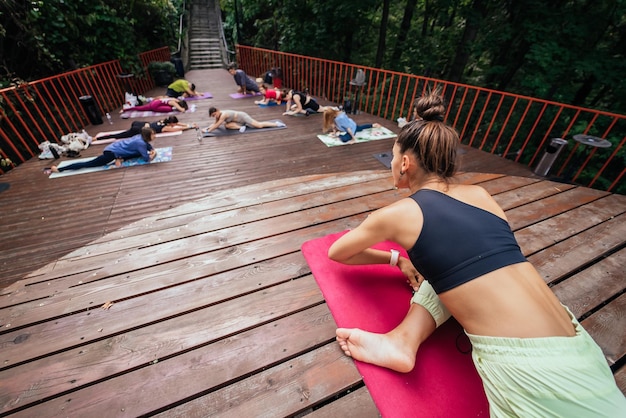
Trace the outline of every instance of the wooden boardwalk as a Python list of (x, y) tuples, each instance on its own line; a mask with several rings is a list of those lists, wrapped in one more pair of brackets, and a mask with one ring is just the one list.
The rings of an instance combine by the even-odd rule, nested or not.
[[(258, 109), (249, 99), (231, 100), (228, 95), (234, 85), (225, 69), (190, 72), (187, 77), (216, 98), (197, 103), (198, 111), (182, 115), (181, 120), (208, 124), (207, 107), (244, 109), (260, 120), (282, 118), (288, 129), (197, 141), (193, 132), (157, 140), (156, 146), (174, 146), (173, 162), (51, 179), (40, 174), (49, 161), (32, 160), (0, 178), (11, 187), (0, 194), (3, 288), (0, 294), (0, 342), (2, 350), (0, 369), (0, 416), (144, 416), (185, 417), (378, 416), (378, 412), (352, 361), (341, 353), (334, 340), (335, 323), (299, 249), (303, 241), (356, 226), (371, 211), (407, 195), (405, 191), (393, 189), (390, 174), (372, 155), (390, 150), (393, 139), (327, 149), (315, 136), (321, 125), (321, 117), (286, 118), (275, 108)], [(528, 169), (491, 155), (463, 147), (460, 181), (483, 185), (505, 209), (524, 253), (601, 346), (621, 388), (625, 392), (626, 271), (626, 197), (537, 178)], [(115, 120), (116, 125), (95, 127), (91, 131), (120, 129), (130, 122)], [(97, 155), (102, 150), (94, 145), (82, 154)], [(359, 123), (373, 119), (367, 115), (357, 115)], [(392, 122), (380, 121), (392, 130)]]

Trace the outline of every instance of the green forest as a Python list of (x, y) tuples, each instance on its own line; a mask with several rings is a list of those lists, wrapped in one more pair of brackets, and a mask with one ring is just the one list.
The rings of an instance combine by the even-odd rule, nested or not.
[(132, 69), (132, 65), (138, 65), (137, 53), (168, 45), (175, 49), (178, 41), (179, 16), (183, 13), (184, 0), (29, 0), (0, 0), (0, 87), (23, 81), (30, 81), (98, 63), (118, 59)]
[[(231, 45), (237, 43), (448, 80), (617, 113), (626, 113), (626, 83), (623, 76), (626, 72), (626, 0), (541, 0), (271, 0), (222, 0), (221, 5), (226, 35)], [(167, 45), (175, 52), (178, 42), (178, 17), (191, 2), (183, 0), (100, 0), (46, 1), (0, 0), (0, 81), (3, 87), (20, 80), (31, 80), (117, 58), (129, 63), (140, 52)]]

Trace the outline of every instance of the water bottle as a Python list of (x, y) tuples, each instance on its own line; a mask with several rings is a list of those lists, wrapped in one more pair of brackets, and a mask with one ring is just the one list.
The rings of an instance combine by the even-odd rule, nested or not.
[(112, 125), (113, 124), (111, 115), (109, 114), (111, 113), (106, 113), (106, 117), (109, 123), (110, 124)]
[(202, 143), (202, 140), (203, 138), (201, 130), (200, 131), (199, 127), (197, 127), (195, 128), (198, 142)]

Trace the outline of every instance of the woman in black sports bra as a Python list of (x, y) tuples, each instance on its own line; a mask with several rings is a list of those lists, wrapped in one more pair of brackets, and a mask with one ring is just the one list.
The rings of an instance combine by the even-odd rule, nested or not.
[[(337, 340), (345, 354), (359, 360), (406, 373), (413, 369), (418, 348), (429, 335), (452, 315), (462, 325), (472, 344), (472, 356), (489, 401), (491, 416), (618, 416), (626, 411), (626, 400), (617, 386), (601, 350), (568, 309), (561, 304), (534, 267), (524, 257), (509, 226), (504, 212), (490, 195), (480, 186), (456, 184), (453, 180), (456, 169), (456, 150), (460, 141), (457, 132), (442, 121), (446, 110), (440, 95), (432, 94), (418, 100), (416, 107), (418, 119), (403, 126), (393, 148), (392, 173), (396, 187), (410, 189), (410, 196), (374, 212), (360, 225), (337, 240), (329, 250), (329, 258), (347, 264), (388, 264), (399, 267), (415, 291), (408, 314), (398, 327), (386, 334), (378, 334), (358, 329), (337, 328)], [(372, 249), (373, 245), (385, 241), (393, 241), (406, 250), (409, 258), (402, 257), (397, 249), (390, 252)]]
[(283, 89), (280, 94), (286, 102), (286, 110), (283, 115), (305, 114), (307, 116), (312, 113), (323, 112), (326, 107), (319, 105), (313, 97), (305, 93), (287, 89)]

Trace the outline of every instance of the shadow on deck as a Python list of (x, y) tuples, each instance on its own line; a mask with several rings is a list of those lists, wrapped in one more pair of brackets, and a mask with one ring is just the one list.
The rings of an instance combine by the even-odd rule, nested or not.
[[(404, 196), (392, 187), (389, 172), (372, 155), (390, 151), (393, 139), (327, 149), (315, 136), (321, 126), (321, 115), (298, 118), (282, 116), (278, 107), (258, 108), (251, 99), (229, 99), (235, 83), (225, 69), (189, 72), (186, 77), (215, 98), (196, 102), (197, 112), (181, 115), (181, 121), (208, 125), (208, 106), (244, 110), (258, 120), (281, 119), (289, 125), (286, 130), (207, 139), (198, 144), (193, 131), (156, 140), (155, 147), (174, 146), (173, 162), (51, 179), (40, 172), (51, 161), (32, 160), (2, 177), (11, 187), (0, 194), (2, 213), (2, 290), (0, 301), (2, 360), (0, 371), (2, 413), (29, 416), (153, 415), (174, 416), (255, 416), (262, 410), (273, 416), (377, 416), (377, 411), (352, 361), (342, 355), (334, 342), (335, 325), (299, 248), (304, 241), (355, 226), (371, 211)], [(626, 197), (536, 178), (527, 167), (463, 146), (461, 181), (483, 185), (506, 211), (524, 253), (602, 347), (623, 392), (626, 387), (624, 368), (625, 288)], [(92, 126), (89, 132), (126, 128), (131, 122), (114, 118), (115, 125)], [(355, 117), (358, 122), (378, 122), (395, 131), (394, 124), (362, 114)], [(95, 145), (82, 153), (87, 156), (100, 154), (102, 145)]]

